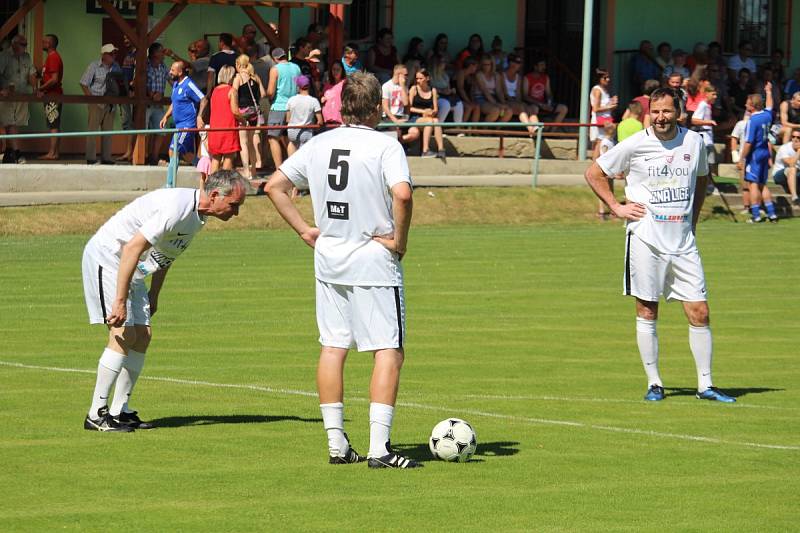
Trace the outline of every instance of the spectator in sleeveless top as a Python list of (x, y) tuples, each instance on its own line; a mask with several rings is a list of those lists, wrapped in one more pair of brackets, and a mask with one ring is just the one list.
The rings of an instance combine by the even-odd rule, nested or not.
[(529, 104), (535, 105), (538, 109), (538, 116), (541, 120), (546, 117), (554, 122), (563, 122), (568, 110), (567, 106), (563, 104), (554, 102), (550, 79), (547, 73), (547, 64), (545, 59), (540, 59), (534, 66), (534, 70), (524, 77), (522, 94), (523, 100)]
[(462, 103), (464, 108), (464, 121), (469, 122), (476, 122), (480, 120), (481, 107), (479, 102), (474, 99), (475, 80), (474, 77), (478, 67), (478, 63), (475, 58), (469, 57), (463, 62), (463, 68), (457, 71), (456, 76), (456, 92)]
[[(236, 94), (239, 112), (242, 117), (239, 124), (245, 126), (252, 126), (263, 125), (263, 116), (260, 111), (259, 104), (262, 96), (267, 92), (259, 77), (255, 75), (254, 69), (247, 55), (243, 54), (236, 59), (236, 66), (237, 72), (232, 85), (232, 89)], [(255, 130), (239, 130), (239, 137), (241, 149), (240, 154), (243, 166), (242, 176), (248, 179), (254, 178), (258, 168), (263, 167), (260, 154), (261, 150), (261, 140), (259, 132)]]
[(382, 28), (378, 31), (376, 43), (368, 49), (366, 67), (367, 71), (374, 73), (381, 84), (389, 80), (392, 76), (392, 70), (395, 64), (399, 62), (396, 48), (393, 43), (393, 33), (387, 28)]
[[(430, 86), (430, 75), (426, 69), (422, 68), (416, 73), (416, 83), (409, 91), (408, 97), (409, 101), (409, 122), (420, 124), (438, 123), (438, 95), (436, 89)], [(442, 128), (438, 126), (424, 126), (422, 133), (422, 157), (445, 157)], [(431, 133), (433, 133), (438, 147), (438, 152), (430, 151), (430, 141)]]
[(329, 67), (323, 90), (323, 96), (321, 100), (322, 106), (322, 115), (326, 125), (337, 126), (342, 124), (341, 109), (342, 104), (341, 97), (342, 91), (346, 78), (341, 61), (335, 60)]
[(590, 140), (594, 141), (593, 156), (596, 159), (599, 155), (599, 150), (600, 142), (606, 135), (605, 130), (600, 129), (607, 124), (614, 122), (612, 112), (617, 109), (618, 101), (618, 97), (610, 95), (611, 83), (611, 78), (609, 72), (604, 69), (596, 69), (597, 84), (590, 90), (591, 123), (600, 125), (600, 127), (594, 126), (590, 128)]
[(503, 51), (503, 43), (501, 38), (496, 34), (491, 42), (489, 54), (495, 64), (495, 72), (502, 73), (506, 69), (508, 64), (506, 52)]
[(779, 112), (781, 129), (779, 134), (784, 144), (789, 142), (793, 130), (800, 128), (800, 92), (795, 92), (790, 99), (782, 102), (779, 107)]
[[(268, 119), (268, 125), (273, 126), (286, 125), (286, 114), (288, 99), (297, 93), (295, 78), (301, 75), (300, 68), (287, 60), (286, 53), (282, 48), (275, 48), (272, 52), (273, 60), (277, 63), (270, 71), (269, 84), (267, 88), (267, 94), (272, 101)], [(283, 150), (285, 142), (284, 130), (280, 129), (268, 130), (268, 141), (274, 165), (277, 169), (283, 161)]]
[(481, 113), (485, 115), (483, 120), (487, 122), (492, 122), (496, 121), (507, 122), (511, 119), (513, 114), (511, 108), (506, 105), (504, 95), (502, 90), (502, 81), (499, 75), (495, 72), (494, 63), (491, 57), (487, 54), (483, 54), (479, 60), (479, 68), (474, 77), (475, 81), (473, 91), (475, 100), (480, 106)]
[(455, 68), (459, 70), (463, 69), (463, 62), (469, 57), (473, 57), (476, 61), (480, 61), (481, 56), (485, 53), (482, 39), (479, 34), (472, 34), (469, 39), (467, 47), (460, 52), (455, 61)]
[[(522, 65), (522, 58), (515, 54), (509, 54), (507, 61), (508, 66), (505, 72), (499, 75), (504, 99), (513, 114), (519, 117), (520, 122), (526, 123), (538, 123), (540, 120), (537, 115), (539, 110), (537, 106), (532, 104), (526, 103), (523, 99), (524, 85), (522, 77), (519, 72)], [(527, 130), (532, 137), (536, 131), (536, 127), (530, 125)]]
[[(236, 94), (231, 85), (236, 74), (234, 67), (223, 65), (218, 74), (215, 86), (211, 93), (210, 102), (210, 115), (209, 124), (211, 128), (233, 128), (237, 126), (237, 121), (242, 118), (239, 112), (238, 101)], [(233, 170), (233, 161), (241, 147), (237, 130), (208, 132), (208, 150), (212, 160), (211, 173), (216, 172), (220, 167), (225, 170)], [(199, 115), (203, 115), (206, 100), (202, 100)]]
[(786, 82), (783, 89), (783, 99), (790, 99), (794, 93), (800, 91), (800, 68), (796, 68), (793, 72), (793, 77)]
[(438, 108), (439, 106), (438, 118), (440, 122), (444, 122), (452, 109), (453, 115), (453, 122), (463, 122), (464, 116), (464, 108), (463, 104), (452, 85), (450, 76), (447, 71), (445, 62), (439, 55), (433, 54), (428, 61), (431, 78), (430, 82), (432, 87), (436, 88), (438, 95)]
[[(409, 105), (409, 97), (407, 85), (407, 67), (399, 62), (393, 69), (393, 74), (392, 78), (381, 86), (382, 98), (382, 110), (385, 118), (396, 124), (403, 124), (409, 121), (408, 111)], [(419, 128), (414, 127), (409, 128), (400, 128), (396, 129), (399, 141), (405, 144), (413, 142), (419, 138), (420, 134)]]

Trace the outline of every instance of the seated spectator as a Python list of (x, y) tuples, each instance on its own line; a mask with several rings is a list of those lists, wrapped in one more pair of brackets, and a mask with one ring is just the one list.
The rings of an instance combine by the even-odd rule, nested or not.
[(673, 61), (671, 65), (667, 65), (663, 71), (664, 80), (674, 73), (678, 73), (682, 75), (684, 79), (690, 78), (690, 70), (686, 65), (687, 56), (686, 52), (681, 49), (677, 49), (673, 52), (672, 57)]
[(654, 49), (652, 43), (648, 40), (642, 40), (640, 44), (638, 53), (631, 58), (630, 65), (632, 92), (637, 92), (644, 82), (649, 79), (658, 79), (661, 73), (661, 70), (654, 57)]
[(704, 67), (708, 65), (709, 60), (708, 53), (708, 47), (705, 43), (699, 42), (693, 47), (693, 51), (691, 55), (686, 58), (686, 65), (690, 73), (690, 75), (694, 73), (696, 69), (700, 66)]
[(484, 54), (484, 48), (482, 39), (479, 34), (472, 34), (469, 39), (467, 47), (460, 52), (456, 58), (455, 63), (455, 68), (459, 70), (463, 69), (463, 64), (466, 59), (470, 57), (474, 58), (476, 61), (480, 61), (480, 59)]
[(761, 94), (765, 101), (767, 101), (766, 91), (766, 87), (771, 87), (772, 97), (772, 102), (781, 102), (782, 91), (780, 85), (774, 81), (774, 72), (770, 67), (762, 67), (760, 79), (757, 80), (755, 85), (757, 93)]
[[(236, 74), (234, 67), (227, 65), (223, 65), (218, 74), (215, 87), (212, 91), (210, 101), (210, 117), (209, 124), (212, 129), (221, 128), (236, 128), (238, 119), (243, 118), (240, 114), (236, 94), (232, 87), (233, 80)], [(235, 129), (228, 131), (208, 131), (208, 150), (212, 160), (210, 172), (214, 173), (221, 168), (225, 170), (234, 170), (234, 159), (241, 149), (239, 135)]]
[(504, 95), (502, 89), (502, 81), (499, 75), (495, 72), (494, 63), (490, 56), (485, 54), (480, 57), (479, 69), (474, 76), (475, 81), (473, 89), (474, 99), (480, 106), (480, 111), (484, 116), (483, 120), (487, 122), (494, 122), (499, 120), (502, 122), (508, 122), (512, 117), (512, 111), (510, 107), (505, 104)]
[[(310, 95), (311, 80), (306, 76), (301, 75), (295, 79), (299, 93), (289, 99), (287, 105), (287, 121), (289, 126), (306, 126), (314, 124), (322, 127), (323, 121), (320, 104), (317, 99)], [(289, 143), (287, 149), (289, 157), (313, 136), (315, 130), (309, 129), (293, 129), (289, 128), (288, 133)]]
[[(255, 75), (254, 68), (246, 54), (241, 54), (236, 61), (236, 75), (232, 84), (232, 88), (236, 93), (237, 103), (241, 117), (239, 125), (248, 127), (264, 125), (265, 121), (260, 106), (261, 99), (267, 92), (259, 77)], [(240, 155), (243, 166), (242, 176), (248, 179), (254, 178), (258, 169), (263, 167), (261, 159), (261, 136), (259, 131), (251, 129), (243, 129), (238, 131), (241, 149)]]
[(423, 52), (424, 40), (419, 37), (413, 37), (409, 42), (408, 48), (406, 53), (402, 59), (402, 63), (408, 65), (410, 61), (415, 61), (419, 64), (420, 68), (423, 67), (429, 66), (428, 59), (431, 56), (426, 56)]
[(522, 95), (524, 101), (538, 108), (538, 115), (541, 120), (548, 119), (554, 122), (560, 123), (564, 121), (568, 110), (567, 106), (554, 101), (549, 75), (547, 73), (547, 64), (545, 59), (540, 59), (534, 66), (534, 70), (530, 73), (526, 75), (523, 81), (523, 88)]
[(706, 94), (704, 90), (709, 84), (707, 79), (703, 78), (698, 79), (694, 78), (690, 78), (685, 85), (686, 97), (685, 111), (687, 116), (687, 127), (691, 128), (693, 115), (701, 101), (706, 100)]
[(671, 45), (667, 42), (661, 42), (657, 47), (656, 57), (654, 58), (659, 67), (663, 70), (667, 65), (673, 65), (672, 53), (672, 49)]
[[(613, 123), (613, 111), (618, 107), (618, 100), (617, 96), (611, 96), (610, 92), (611, 86), (611, 78), (609, 72), (604, 69), (597, 69), (595, 71), (597, 82), (592, 88), (590, 92), (591, 119), (591, 124), (599, 124), (600, 126), (592, 126), (590, 129), (590, 140), (594, 142), (593, 155), (595, 159), (599, 156), (599, 151), (600, 141), (606, 137), (607, 133), (603, 127), (609, 123)], [(612, 133), (616, 130), (613, 128)]]
[(784, 64), (783, 65), (784, 55), (782, 49), (775, 48), (772, 53), (769, 61), (763, 64), (761, 68), (769, 68), (773, 74), (773, 78), (771, 81), (780, 88), (782, 88), (786, 80), (786, 76)]
[[(286, 124), (286, 113), (288, 100), (297, 93), (295, 79), (301, 75), (300, 68), (294, 63), (288, 62), (285, 50), (279, 47), (272, 50), (272, 56), (276, 65), (271, 69), (267, 93), (272, 102), (267, 122), (269, 126), (281, 126)], [(285, 139), (284, 130), (275, 128), (268, 130), (268, 143), (275, 168), (279, 168), (283, 160), (283, 150)]]
[(396, 48), (393, 43), (393, 33), (387, 28), (383, 28), (378, 31), (376, 42), (368, 51), (366, 67), (368, 71), (374, 73), (381, 84), (389, 80), (392, 76), (393, 67), (399, 62)]
[(751, 56), (753, 52), (753, 47), (751, 41), (744, 40), (739, 43), (738, 54), (731, 56), (728, 60), (727, 66), (728, 70), (728, 78), (732, 80), (737, 79), (740, 71), (745, 68), (751, 73), (756, 73), (756, 65)]
[(350, 43), (343, 48), (343, 55), (341, 60), (345, 71), (345, 75), (349, 76), (354, 73), (359, 71), (363, 71), (364, 67), (359, 59), (359, 53), (358, 46), (354, 43)]
[(330, 65), (323, 88), (323, 96), (321, 100), (322, 106), (322, 115), (326, 125), (333, 126), (337, 126), (342, 124), (341, 109), (342, 104), (341, 99), (341, 94), (346, 78), (341, 61), (337, 60)]
[[(419, 124), (438, 123), (438, 97), (436, 89), (430, 86), (430, 75), (424, 67), (416, 73), (416, 83), (408, 92), (409, 108), (409, 122)], [(422, 157), (445, 157), (442, 128), (437, 126), (424, 126), (422, 133)], [(438, 147), (438, 152), (430, 151), (430, 141), (431, 133), (433, 133)]]
[(438, 33), (434, 40), (433, 45), (426, 55), (426, 63), (428, 65), (433, 55), (438, 56), (445, 65), (446, 70), (450, 76), (454, 76), (454, 71), (452, 63), (452, 58), (448, 51), (448, 46), (449, 40), (447, 34), (443, 33)]
[(798, 151), (800, 151), (800, 129), (793, 129), (790, 134), (790, 141), (780, 146), (775, 157), (772, 176), (775, 183), (782, 186), (791, 195), (792, 203), (797, 206), (800, 206), (800, 198), (798, 198), (797, 187)]
[(783, 99), (787, 99), (791, 98), (794, 93), (800, 91), (800, 68), (796, 68), (793, 73), (793, 77), (786, 82), (783, 89)]
[(439, 111), (438, 116), (440, 122), (444, 122), (452, 109), (454, 122), (463, 122), (464, 118), (464, 106), (455, 89), (453, 88), (450, 77), (447, 71), (445, 61), (439, 56), (434, 54), (428, 61), (430, 66), (431, 86), (437, 90)]
[[(11, 41), (11, 51), (0, 54), (0, 95), (7, 96), (13, 94), (32, 94), (37, 85), (36, 71), (31, 56), (26, 52), (27, 40), (23, 34), (16, 34)], [(0, 129), (9, 134), (19, 134), (19, 128), (28, 126), (29, 120), (29, 102), (0, 102)], [(3, 155), (3, 163), (26, 163), (19, 149), (19, 139), (9, 139), (8, 147)], [(113, 114), (111, 120), (113, 127)], [(110, 141), (111, 137), (106, 137)]]
[[(656, 89), (660, 87), (660, 83), (656, 80), (647, 80), (644, 84), (642, 94), (634, 98), (632, 102), (637, 102), (640, 106), (642, 110), (640, 120), (643, 124), (643, 128), (647, 128), (650, 126), (649, 105), (650, 96)], [(622, 116), (623, 121), (631, 116), (629, 107)]]
[(629, 103), (625, 114), (625, 118), (616, 126), (616, 137), (618, 142), (621, 142), (637, 132), (644, 129), (643, 120), (643, 110), (642, 106), (638, 101), (634, 100)]
[(784, 144), (788, 143), (793, 131), (800, 128), (800, 91), (793, 93), (790, 99), (780, 103), (779, 110), (780, 123), (781, 127), (779, 135)]
[[(393, 69), (393, 77), (382, 85), (382, 109), (384, 118), (396, 124), (404, 124), (408, 122), (409, 117), (407, 111), (409, 104), (409, 97), (407, 83), (407, 69), (405, 65), (401, 64), (396, 64)], [(398, 128), (396, 132), (401, 143), (406, 144), (413, 142), (419, 138), (420, 134), (420, 130), (414, 126), (410, 128)]]
[(718, 95), (715, 101), (712, 105), (712, 119), (717, 122), (717, 126), (714, 128), (715, 134), (724, 135), (730, 132), (737, 120), (730, 105), (730, 101), (726, 84), (724, 83), (723, 76), (725, 69), (714, 63), (709, 62), (706, 68), (706, 71), (709, 83), (715, 87)]
[(489, 54), (495, 64), (495, 71), (502, 74), (507, 66), (507, 53), (503, 51), (503, 43), (501, 38), (496, 34), (491, 42)]
[(457, 71), (456, 76), (456, 92), (462, 103), (464, 108), (464, 120), (467, 122), (476, 122), (480, 120), (481, 107), (479, 102), (474, 98), (475, 90), (475, 81), (474, 77), (478, 67), (478, 63), (476, 59), (469, 57), (463, 62), (463, 68)]
[[(537, 114), (539, 110), (536, 105), (527, 103), (523, 100), (524, 88), (523, 78), (519, 72), (522, 65), (522, 59), (515, 54), (509, 54), (507, 62), (507, 68), (505, 72), (499, 76), (501, 83), (503, 99), (511, 110), (512, 114), (519, 117), (520, 122), (537, 124), (540, 120)], [(527, 129), (531, 137), (536, 132), (537, 126), (529, 126)]]
[(754, 85), (751, 79), (751, 71), (747, 68), (741, 68), (734, 79), (734, 83), (729, 87), (729, 91), (731, 106), (737, 116), (743, 116), (746, 110), (745, 105), (748, 96), (754, 93)]

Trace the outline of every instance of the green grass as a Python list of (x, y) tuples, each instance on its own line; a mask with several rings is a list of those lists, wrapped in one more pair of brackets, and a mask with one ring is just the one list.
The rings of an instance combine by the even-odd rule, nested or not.
[[(399, 447), (427, 462), (421, 471), (370, 471), (365, 465), (327, 466), (325, 436), (313, 393), (317, 350), (311, 251), (287, 231), (220, 231), (201, 234), (169, 274), (155, 321), (155, 335), (133, 404), (146, 419), (155, 419), (162, 428), (128, 435), (90, 433), (80, 429), (94, 383), (93, 372), (104, 343), (104, 331), (86, 324), (79, 261), (86, 236), (0, 238), (0, 361), (43, 367), (83, 369), (81, 373), (0, 365), (0, 530), (281, 531), (285, 530), (368, 531), (637, 531), (654, 528), (670, 531), (788, 531), (796, 528), (800, 469), (797, 306), (797, 222), (752, 227), (715, 220), (700, 225), (700, 245), (707, 274), (714, 332), (716, 384), (740, 397), (734, 406), (694, 400), (695, 373), (680, 305), (662, 305), (660, 329), (662, 371), (670, 397), (656, 405), (641, 401), (646, 385), (635, 344), (632, 300), (620, 296), (623, 236), (620, 225), (415, 227), (406, 261), (408, 321), (407, 356), (392, 439)], [(476, 427), (479, 444), (476, 460), (465, 465), (428, 461), (427, 434), (436, 422), (448, 416), (462, 416)], [(351, 353), (347, 368), (346, 428), (357, 450), (368, 448), (367, 391), (371, 362), (368, 354)]]

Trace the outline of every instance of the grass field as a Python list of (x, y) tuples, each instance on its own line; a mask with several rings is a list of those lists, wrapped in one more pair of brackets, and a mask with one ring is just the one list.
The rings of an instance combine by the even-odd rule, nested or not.
[[(202, 233), (170, 272), (155, 320), (155, 335), (133, 406), (161, 427), (132, 434), (99, 434), (82, 430), (105, 332), (86, 324), (79, 260), (87, 235), (13, 236), (0, 238), (0, 488), (0, 530), (322, 531), (789, 531), (797, 529), (800, 468), (797, 253), (800, 226), (794, 221), (751, 227), (713, 219), (701, 225), (699, 239), (708, 279), (714, 332), (716, 384), (739, 398), (734, 406), (695, 400), (695, 374), (680, 306), (663, 305), (659, 331), (667, 400), (653, 405), (640, 400), (647, 386), (635, 346), (632, 301), (620, 296), (623, 238), (620, 224), (418, 226), (412, 230), (410, 250), (405, 260), (408, 315), (407, 355), (392, 442), (427, 465), (419, 471), (371, 471), (364, 465), (330, 466), (314, 389), (317, 350), (311, 252), (288, 230), (233, 230)], [(476, 427), (479, 444), (474, 462), (454, 465), (430, 460), (426, 441), (433, 424), (451, 415), (465, 418)], [(368, 354), (352, 353), (347, 368), (346, 429), (359, 452), (368, 448), (367, 387), (371, 364)]]

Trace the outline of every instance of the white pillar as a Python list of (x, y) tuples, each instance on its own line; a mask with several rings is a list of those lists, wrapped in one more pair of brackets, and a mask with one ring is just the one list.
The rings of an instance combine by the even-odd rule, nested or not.
[[(594, 0), (585, 0), (584, 17), (582, 58), (581, 79), (581, 90), (579, 119), (580, 123), (588, 123), (590, 118), (589, 109), (589, 95), (591, 87), (591, 81), (590, 70), (593, 22), (593, 14)], [(586, 159), (587, 148), (588, 144), (588, 128), (583, 127), (579, 129), (578, 154), (578, 160), (582, 161)]]

